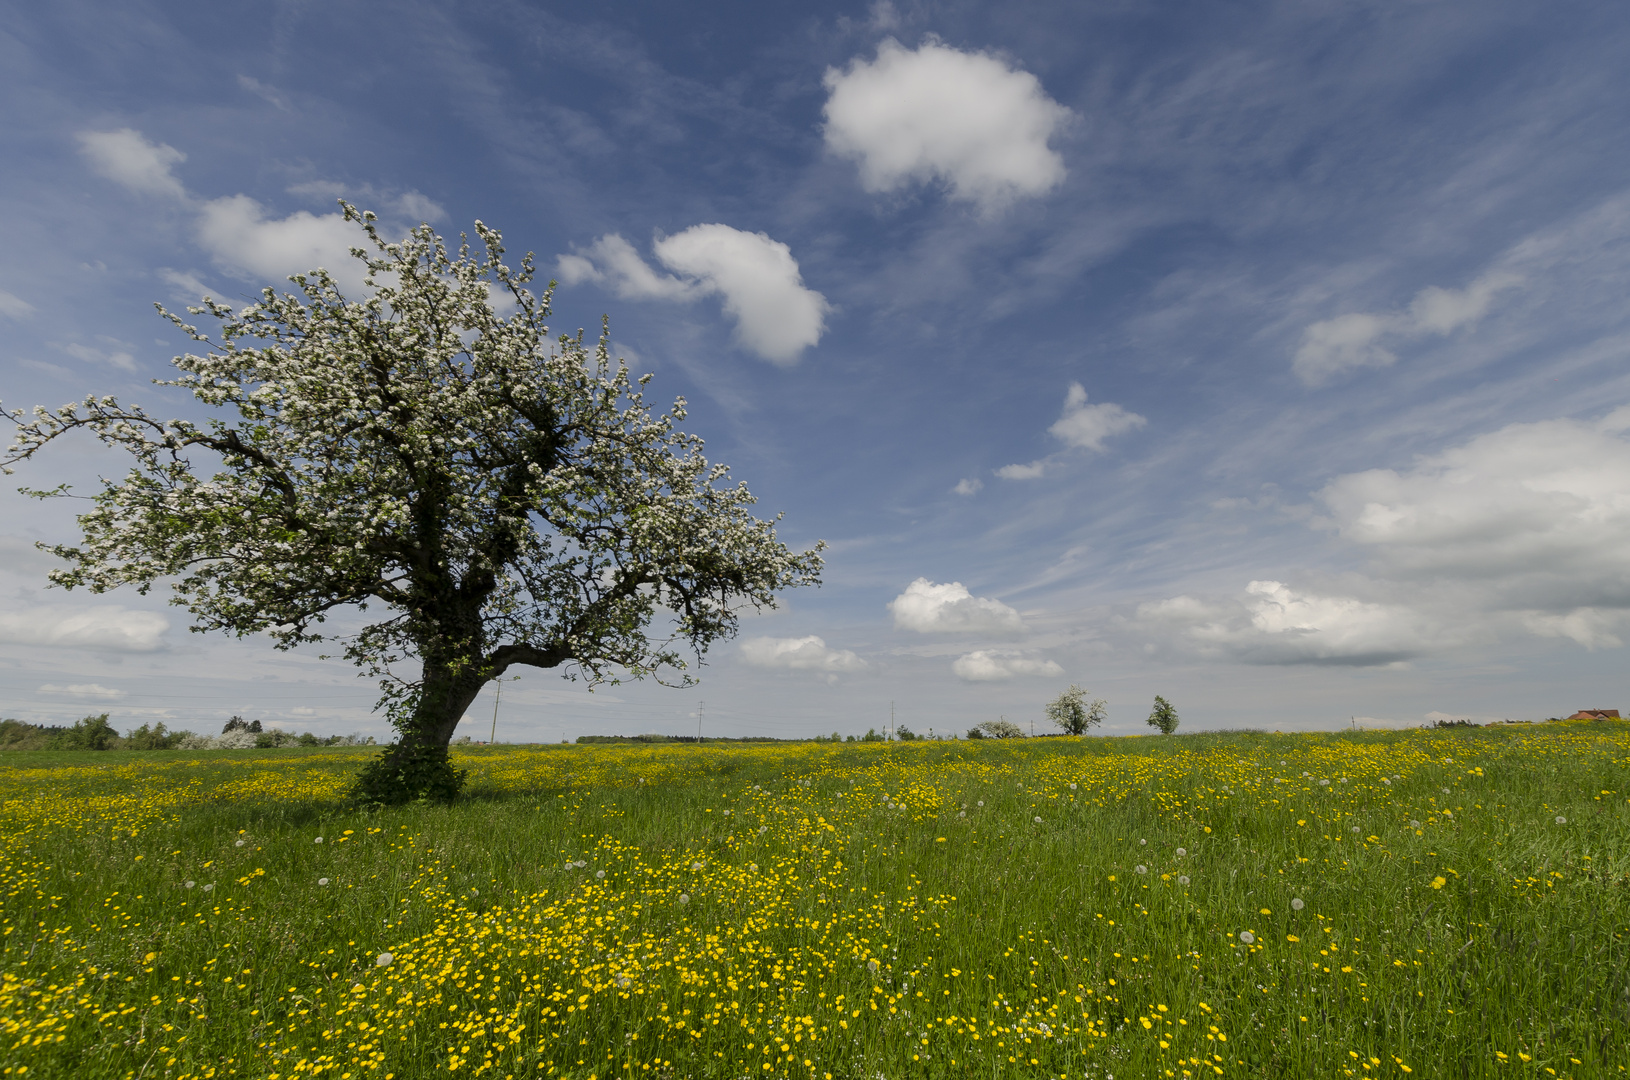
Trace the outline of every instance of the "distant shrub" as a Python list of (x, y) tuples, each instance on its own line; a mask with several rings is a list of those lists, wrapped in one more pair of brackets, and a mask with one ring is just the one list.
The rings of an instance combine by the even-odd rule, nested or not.
[(194, 735), (188, 731), (169, 732), (161, 721), (151, 728), (146, 724), (129, 732), (125, 739), (124, 749), (137, 750), (168, 750), (178, 748), (187, 739)]
[(1023, 737), (1023, 731), (1017, 724), (1001, 719), (981, 723), (975, 730), (981, 731), (984, 737), (1002, 739)]

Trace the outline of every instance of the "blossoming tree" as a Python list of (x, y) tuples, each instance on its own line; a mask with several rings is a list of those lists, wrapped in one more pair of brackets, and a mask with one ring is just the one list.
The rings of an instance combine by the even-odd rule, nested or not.
[[(173, 361), (181, 375), (160, 384), (181, 387), (216, 414), (202, 423), (159, 418), (97, 395), (57, 410), (7, 411), (20, 430), (2, 462), (7, 470), (70, 431), (84, 429), (135, 458), (124, 478), (105, 481), (80, 521), (83, 543), (50, 548), (68, 564), (50, 575), (56, 585), (94, 590), (168, 583), (199, 629), (268, 634), (279, 648), (339, 638), (346, 656), (379, 680), (398, 739), (362, 771), (353, 794), (370, 802), (454, 796), (463, 781), (446, 756), (453, 730), (483, 685), (516, 664), (557, 669), (594, 683), (647, 676), (691, 683), (687, 660), (735, 631), (739, 608), (773, 606), (778, 590), (819, 582), (820, 548), (794, 553), (777, 539), (773, 522), (752, 517), (753, 495), (703, 456), (701, 440), (675, 429), (685, 415), (683, 398), (667, 414), (653, 414), (623, 362), (612, 363), (605, 334), (592, 349), (578, 336), (549, 337), (549, 293), (531, 295), (532, 258), (506, 267), (499, 233), (476, 222), (481, 251), (450, 251), (427, 225), (388, 244), (369, 214), (344, 206), (373, 247), (352, 252), (368, 266), (364, 299), (347, 299), (324, 270), (292, 278), (297, 294), (264, 289), (258, 302), (238, 311), (208, 299), (188, 312), (220, 324), (214, 337), (160, 307), (159, 311), (204, 348)], [(370, 615), (338, 635), (323, 623), (344, 608)]]

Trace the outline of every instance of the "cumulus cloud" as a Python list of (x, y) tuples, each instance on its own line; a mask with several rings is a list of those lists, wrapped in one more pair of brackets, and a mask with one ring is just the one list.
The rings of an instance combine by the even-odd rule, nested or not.
[(1001, 681), (1024, 677), (1057, 677), (1063, 675), (1063, 669), (1051, 660), (1028, 657), (1020, 653), (996, 651), (975, 651), (960, 657), (952, 663), (953, 674), (966, 681)]
[(105, 687), (98, 683), (65, 685), (45, 684), (38, 687), (38, 692), (77, 698), (107, 701), (115, 701), (126, 697), (126, 691)]
[[(360, 289), (366, 270), (349, 252), (366, 240), (360, 230), (337, 213), (315, 215), (303, 210), (281, 218), (272, 216), (260, 202), (243, 194), (204, 200), (190, 194), (171, 169), (187, 156), (169, 145), (152, 143), (136, 130), (127, 128), (106, 132), (83, 132), (78, 135), (82, 152), (96, 172), (138, 193), (170, 197), (193, 211), (196, 239), (222, 269), (252, 280), (281, 279), (323, 267), (346, 289)], [(357, 192), (368, 197), (386, 216), (411, 222), (436, 220), (445, 215), (441, 207), (418, 192), (389, 195), (364, 184)], [(316, 182), (290, 189), (297, 193), (334, 195), (347, 190), (337, 185)]]
[(1330, 596), (1294, 589), (1276, 580), (1250, 581), (1243, 596), (1218, 602), (1185, 595), (1139, 606), (1138, 618), (1148, 629), (1165, 629), (1206, 657), (1236, 659), (1252, 663), (1369, 666), (1399, 662), (1424, 654), (1437, 640), (1433, 626), (1418, 613), (1405, 607), (1368, 602), (1349, 596)]
[(137, 193), (183, 200), (188, 196), (182, 182), (173, 175), (172, 168), (187, 158), (184, 153), (166, 144), (150, 142), (139, 132), (129, 127), (107, 132), (83, 132), (78, 135), (81, 151), (96, 172)]
[(63, 352), (77, 360), (84, 362), (109, 366), (132, 372), (136, 370), (136, 361), (130, 350), (133, 346), (112, 338), (103, 336), (98, 339), (103, 343), (103, 347), (89, 346), (79, 343), (67, 343), (56, 346)]
[(1473, 324), (1487, 314), (1498, 292), (1520, 284), (1520, 277), (1500, 271), (1485, 275), (1461, 290), (1428, 287), (1419, 292), (1405, 311), (1385, 313), (1348, 313), (1307, 326), (1293, 361), (1293, 371), (1306, 385), (1317, 385), (1344, 371), (1364, 367), (1386, 367), (1398, 359), (1392, 349), (1397, 343), (1432, 336), (1445, 336), (1462, 327)]
[(1371, 597), (1314, 592), (1271, 580), (1250, 582), (1243, 596), (1220, 600), (1182, 596), (1140, 606), (1137, 621), (1206, 655), (1266, 663), (1374, 664), (1405, 660), (1471, 641), (1515, 640), (1527, 636), (1570, 640), (1590, 650), (1620, 647), (1630, 620), (1630, 446), (1630, 408), (1620, 408), (1598, 422), (1564, 419), (1511, 425), (1418, 460), (1407, 470), (1379, 469), (1338, 476), (1316, 494), (1327, 513), (1313, 523), (1371, 556), (1368, 580), (1355, 588)]
[(983, 488), (983, 482), (977, 478), (963, 478), (952, 489), (953, 493), (960, 495), (967, 496), (975, 494)]
[(890, 192), (912, 183), (941, 182), (953, 198), (973, 202), (987, 212), (1002, 208), (1018, 197), (1042, 195), (1063, 181), (1066, 167), (1048, 141), (1074, 114), (1048, 96), (1037, 78), (991, 55), (959, 51), (932, 39), (910, 51), (890, 37), (879, 45), (875, 60), (853, 59), (846, 70), (828, 69), (823, 80), (830, 95), (824, 108), (826, 145), (833, 153), (856, 161), (864, 190)]
[(1317, 494), (1329, 512), (1328, 524), (1344, 539), (1371, 550), (1389, 574), (1498, 584), (1510, 601), (1550, 596), (1567, 608), (1583, 606), (1630, 607), (1630, 492), (1630, 446), (1620, 422), (1628, 413), (1623, 409), (1597, 424), (1567, 419), (1510, 425), (1434, 455), (1422, 457), (1407, 470), (1377, 469), (1336, 477)]
[(820, 636), (810, 635), (799, 638), (784, 638), (762, 637), (745, 640), (741, 643), (740, 653), (744, 661), (755, 667), (807, 670), (831, 673), (860, 671), (868, 665), (851, 650), (840, 650), (829, 648)]
[(962, 633), (1007, 634), (1022, 633), (1025, 627), (1017, 611), (997, 599), (975, 597), (959, 582), (936, 584), (925, 578), (918, 578), (907, 586), (905, 591), (887, 604), (897, 628), (924, 633)]
[[(1103, 452), (1105, 439), (1146, 426), (1146, 418), (1112, 403), (1089, 404), (1087, 392), (1079, 382), (1072, 382), (1068, 390), (1060, 418), (1048, 429), (1050, 433), (1071, 448)], [(1054, 456), (1022, 464), (1011, 464), (994, 470), (998, 477), (1009, 480), (1027, 480), (1041, 477), (1060, 461)]]
[(558, 258), (557, 275), (564, 285), (593, 280), (627, 299), (692, 300), (711, 295), (721, 296), (723, 309), (736, 323), (737, 338), (744, 347), (775, 364), (790, 365), (822, 336), (830, 306), (822, 294), (804, 286), (799, 266), (788, 246), (762, 233), (753, 233), (714, 223), (696, 225), (671, 236), (659, 237), (652, 246), (656, 258), (674, 274), (664, 274), (654, 270), (628, 241), (618, 234), (603, 235), (590, 246)]
[(0, 643), (76, 648), (122, 652), (151, 652), (161, 648), (169, 620), (158, 614), (115, 606), (80, 608), (48, 605), (0, 612)]

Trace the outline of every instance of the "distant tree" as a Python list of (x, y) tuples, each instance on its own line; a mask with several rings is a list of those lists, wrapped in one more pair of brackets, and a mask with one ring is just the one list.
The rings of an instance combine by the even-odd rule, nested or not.
[(735, 633), (741, 609), (773, 607), (780, 589), (819, 582), (819, 548), (795, 554), (777, 539), (774, 522), (752, 517), (752, 493), (703, 456), (701, 440), (676, 430), (685, 402), (654, 416), (624, 364), (610, 359), (608, 330), (592, 348), (579, 335), (550, 342), (549, 293), (531, 294), (532, 258), (506, 267), (499, 233), (475, 223), (484, 252), (453, 251), (425, 224), (397, 244), (380, 237), (370, 214), (343, 207), (372, 250), (352, 249), (367, 267), (365, 298), (347, 299), (324, 270), (292, 278), (299, 294), (265, 290), (241, 310), (209, 299), (188, 311), (219, 323), (215, 337), (160, 308), (204, 353), (177, 357), (175, 385), (218, 414), (206, 424), (161, 419), (98, 395), (54, 411), (6, 412), (19, 428), (5, 471), (70, 431), (85, 429), (135, 459), (124, 479), (107, 481), (79, 521), (85, 540), (49, 549), (70, 564), (50, 575), (55, 584), (95, 591), (169, 583), (199, 630), (269, 634), (280, 649), (325, 639), (323, 621), (334, 611), (382, 609), (383, 615), (342, 640), (346, 657), (378, 679), (397, 740), (364, 768), (352, 791), (361, 802), (454, 797), (464, 781), (446, 753), (453, 731), (481, 689), (514, 665), (557, 668), (593, 684), (647, 676), (691, 683), (686, 658)]
[(861, 737), (860, 741), (867, 742), (886, 741), (884, 736), (876, 731), (874, 728), (869, 728), (865, 735)]
[(903, 741), (914, 741), (920, 737), (904, 725), (898, 725), (895, 730), (896, 737)]
[(118, 733), (109, 722), (107, 713), (93, 716), (86, 716), (69, 728), (63, 729), (53, 739), (48, 748), (56, 750), (85, 750), (104, 751), (116, 748), (122, 741)]
[(176, 748), (193, 734), (188, 731), (179, 731), (169, 732), (161, 721), (151, 728), (146, 724), (129, 732), (125, 737), (124, 748), (131, 750), (167, 750)]
[(1084, 735), (1092, 727), (1102, 723), (1106, 716), (1106, 702), (1101, 699), (1088, 700), (1086, 691), (1073, 684), (1067, 690), (1045, 706), (1045, 715), (1047, 719), (1061, 728), (1068, 734), (1078, 736)]
[(976, 730), (980, 730), (985, 737), (1000, 739), (1015, 738), (1023, 737), (1023, 731), (1017, 724), (1001, 719), (981, 723)]
[(1158, 728), (1163, 735), (1169, 735), (1175, 732), (1179, 724), (1179, 717), (1174, 707), (1162, 697), (1157, 695), (1154, 700), (1154, 707), (1147, 720), (1148, 725)]
[(971, 739), (982, 739), (986, 737), (984, 733), (977, 725), (966, 732), (966, 738)]
[(0, 750), (36, 750), (49, 748), (66, 729), (59, 726), (47, 726), (31, 724), (13, 719), (0, 720)]

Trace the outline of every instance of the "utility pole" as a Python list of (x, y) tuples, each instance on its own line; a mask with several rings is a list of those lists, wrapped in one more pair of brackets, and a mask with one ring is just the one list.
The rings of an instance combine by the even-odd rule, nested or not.
[(501, 699), (501, 694), (502, 680), (495, 680), (497, 689), (495, 695), (495, 702), (491, 733), (489, 739), (489, 746), (495, 742), (496, 723)]
[(702, 726), (705, 715), (705, 699), (699, 702), (698, 717), (698, 742), (702, 742)]

